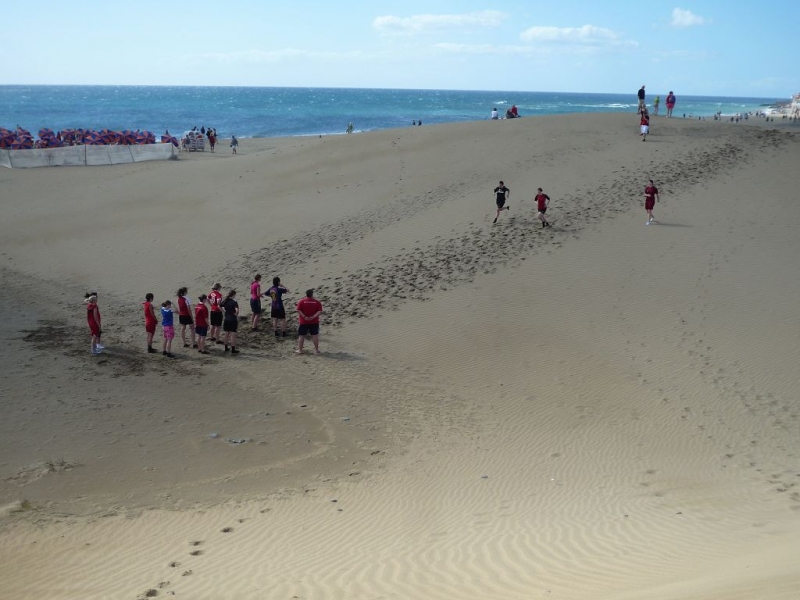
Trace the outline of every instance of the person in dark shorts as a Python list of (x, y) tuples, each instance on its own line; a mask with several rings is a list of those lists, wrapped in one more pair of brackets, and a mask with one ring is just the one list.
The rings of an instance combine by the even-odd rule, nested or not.
[(314, 290), (310, 289), (306, 291), (306, 296), (298, 302), (296, 307), (298, 315), (299, 326), (298, 329), (298, 348), (294, 351), (298, 354), (302, 354), (306, 334), (310, 335), (315, 349), (315, 353), (319, 354), (319, 318), (323, 311), (322, 305), (318, 300), (313, 297)]
[[(271, 299), (271, 315), (273, 328), (275, 337), (287, 337), (286, 324), (286, 314), (282, 296), (290, 291), (287, 288), (281, 285), (281, 281), (279, 277), (274, 277), (272, 286), (268, 289), (267, 294)], [(282, 330), (279, 334), (279, 324)]]
[(221, 305), (223, 299), (220, 290), (222, 286), (220, 283), (215, 283), (208, 297), (210, 308), (210, 334), (209, 341), (214, 341), (221, 346), (223, 342), (220, 338), (220, 333), (223, 322), (223, 313)]
[(223, 331), (225, 332), (224, 347), (225, 352), (229, 351), (229, 344), (231, 353), (235, 354), (240, 352), (236, 348), (236, 343), (238, 324), (238, 314), (239, 312), (238, 303), (235, 298), (237, 291), (232, 288), (228, 293), (221, 306), (224, 312), (223, 327)]
[(256, 274), (253, 281), (250, 286), (250, 304), (252, 315), (251, 331), (258, 331), (258, 326), (262, 313), (261, 298), (262, 294), (260, 280), (261, 282), (261, 274)]
[(207, 297), (205, 294), (201, 294), (198, 298), (198, 303), (195, 308), (195, 332), (197, 336), (198, 346), (199, 353), (206, 354), (210, 353), (205, 347), (205, 342), (208, 329), (208, 324), (209, 312), (206, 305)]
[(496, 204), (497, 208), (496, 215), (492, 223), (496, 223), (502, 210), (509, 210), (509, 208), (506, 204), (507, 199), (510, 198), (510, 189), (506, 187), (503, 181), (501, 180), (496, 188), (493, 189), (496, 196)]
[(152, 293), (147, 293), (143, 305), (145, 325), (147, 340), (147, 353), (155, 353), (158, 351), (151, 347), (158, 322), (153, 304), (154, 296)]
[(177, 292), (179, 323), (181, 326), (181, 337), (184, 348), (188, 348), (189, 344), (186, 338), (186, 328), (189, 327), (192, 348), (197, 348), (195, 336), (194, 322), (192, 316), (192, 306), (187, 296), (188, 290), (186, 287), (181, 287)]
[(535, 198), (537, 205), (537, 216), (542, 224), (542, 228), (549, 227), (550, 224), (545, 215), (549, 204), (550, 198), (547, 194), (543, 193), (542, 188), (538, 188), (536, 197)]

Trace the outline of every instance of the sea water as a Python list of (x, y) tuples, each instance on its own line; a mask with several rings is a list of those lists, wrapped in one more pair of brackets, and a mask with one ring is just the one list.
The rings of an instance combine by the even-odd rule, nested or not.
[[(493, 107), (502, 115), (515, 103), (522, 117), (575, 113), (599, 112), (636, 113), (637, 93), (608, 94), (537, 92), (316, 88), (122, 86), (17, 86), (0, 86), (0, 127), (13, 128), (18, 125), (35, 133), (44, 126), (55, 131), (67, 128), (150, 130), (158, 135), (168, 129), (175, 136), (195, 126), (216, 128), (219, 136), (264, 137), (343, 134), (351, 122), (357, 132), (411, 126), (413, 121), (421, 121), (425, 125), (488, 119)], [(777, 101), (773, 98), (742, 98), (687, 96), (678, 95), (674, 116), (710, 117), (719, 111), (726, 115), (761, 110)], [(665, 113), (666, 91), (661, 94), (661, 114)], [(647, 102), (651, 107), (655, 95), (648, 95)]]

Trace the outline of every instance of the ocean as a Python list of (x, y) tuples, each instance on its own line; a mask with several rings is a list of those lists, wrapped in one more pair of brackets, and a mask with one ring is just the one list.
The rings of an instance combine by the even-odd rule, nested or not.
[[(502, 114), (514, 103), (523, 117), (588, 112), (636, 112), (636, 90), (623, 94), (531, 92), (310, 88), (123, 86), (44, 86), (0, 85), (0, 127), (11, 129), (18, 125), (35, 133), (44, 127), (56, 130), (68, 128), (149, 130), (158, 135), (168, 129), (175, 136), (195, 126), (215, 127), (220, 137), (275, 137), (341, 134), (352, 121), (356, 132), (411, 126), (412, 121), (421, 120), (423, 125), (488, 119), (493, 106)], [(718, 111), (727, 114), (755, 111), (776, 103), (776, 98), (746, 98), (683, 96), (679, 94), (674, 115), (711, 116)], [(666, 89), (661, 95), (661, 115), (665, 112)], [(656, 94), (648, 94), (647, 102), (650, 106)]]

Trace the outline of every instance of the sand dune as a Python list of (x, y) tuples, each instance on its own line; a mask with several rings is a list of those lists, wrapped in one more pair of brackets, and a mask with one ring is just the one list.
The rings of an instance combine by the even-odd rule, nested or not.
[[(796, 563), (800, 525), (797, 357), (800, 351), (796, 312), (799, 211), (793, 197), (800, 144), (790, 132), (709, 122), (657, 119), (647, 143), (640, 143), (633, 116), (585, 115), (427, 127), (325, 139), (244, 141), (239, 156), (191, 156), (176, 163), (38, 172), (2, 172), (4, 282), (25, 307), (3, 336), (2, 427), (0, 573), (5, 595), (26, 598), (533, 598), (794, 598), (800, 585)], [(294, 357), (291, 342), (245, 332), (239, 358), (183, 352), (174, 363), (144, 354), (138, 303), (146, 290), (166, 299), (183, 283), (196, 295), (216, 279), (244, 290), (255, 271), (280, 275), (296, 297), (313, 285), (326, 306), (322, 356)], [(97, 286), (110, 341), (102, 361), (90, 360), (79, 292)], [(644, 226), (641, 191), (651, 177), (661, 190), (657, 225)], [(551, 230), (538, 228), (531, 198), (539, 185), (551, 196)], [(509, 210), (494, 227), (492, 189), (500, 178), (512, 189)]]

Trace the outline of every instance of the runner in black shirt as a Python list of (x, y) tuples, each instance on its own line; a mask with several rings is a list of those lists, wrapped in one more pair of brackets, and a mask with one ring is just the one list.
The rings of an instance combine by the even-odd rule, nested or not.
[(502, 210), (510, 210), (506, 203), (507, 198), (510, 198), (510, 189), (505, 186), (502, 180), (499, 183), (498, 187), (494, 188), (494, 192), (496, 196), (497, 213), (492, 223), (496, 223)]

